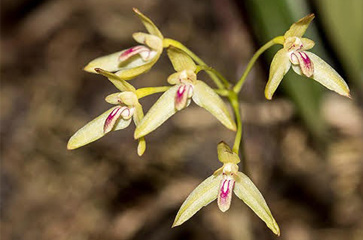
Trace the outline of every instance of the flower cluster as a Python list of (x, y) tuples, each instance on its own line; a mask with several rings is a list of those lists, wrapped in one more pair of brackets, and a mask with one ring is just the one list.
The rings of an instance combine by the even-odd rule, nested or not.
[[(174, 40), (165, 38), (153, 22), (135, 8), (134, 11), (149, 33), (134, 33), (133, 37), (140, 45), (105, 56), (94, 59), (83, 70), (102, 75), (112, 82), (119, 92), (108, 95), (105, 99), (112, 107), (77, 131), (70, 139), (68, 143), (68, 149), (76, 149), (94, 141), (113, 131), (124, 129), (133, 121), (135, 125), (134, 137), (138, 142), (137, 152), (139, 156), (143, 155), (146, 149), (145, 137), (159, 127), (174, 114), (186, 108), (193, 102), (208, 111), (222, 124), (227, 128), (237, 132), (232, 150), (224, 141), (219, 143), (217, 149), (219, 161), (223, 163), (222, 167), (196, 187), (182, 205), (175, 219), (173, 227), (181, 225), (195, 214), (204, 206), (217, 199), (219, 209), (224, 212), (230, 208), (232, 197), (232, 192), (257, 214), (276, 235), (280, 235), (280, 230), (267, 205), (262, 195), (250, 178), (238, 170), (239, 156), (239, 148), (242, 137), (242, 126), (238, 95), (245, 79), (258, 56), (265, 50), (275, 44), (280, 44), (284, 47), (277, 52), (272, 61), (269, 78), (265, 90), (265, 97), (270, 100), (287, 71), (291, 68), (297, 73), (316, 80), (324, 86), (346, 97), (350, 97), (349, 88), (340, 75), (325, 62), (313, 53), (307, 51), (314, 46), (314, 41), (302, 37), (314, 17), (312, 13), (292, 25), (288, 31), (282, 36), (277, 37), (262, 47), (251, 60), (245, 72), (234, 87), (217, 71), (205, 64), (201, 59), (180, 43)], [(168, 77), (167, 81), (171, 86), (147, 87), (136, 89), (129, 81), (151, 69), (163, 53), (164, 47), (175, 72)], [(163, 93), (144, 116), (143, 108), (139, 100), (155, 93)], [(213, 89), (203, 81), (197, 79), (197, 73), (202, 70), (206, 70), (219, 89)], [(228, 98), (234, 113), (234, 120), (221, 96)]]

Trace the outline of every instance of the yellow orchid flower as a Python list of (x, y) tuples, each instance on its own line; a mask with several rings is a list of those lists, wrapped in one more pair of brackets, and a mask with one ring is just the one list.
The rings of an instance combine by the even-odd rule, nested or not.
[(134, 135), (135, 139), (139, 138), (146, 135), (154, 130), (158, 127), (174, 114), (190, 105), (192, 99), (197, 105), (198, 105), (204, 108), (217, 118), (224, 126), (234, 131), (236, 130), (236, 124), (232, 119), (224, 102), (207, 84), (201, 81), (196, 79), (196, 65), (190, 57), (182, 51), (173, 47), (169, 47), (168, 51), (168, 55), (176, 72), (168, 77), (168, 83), (175, 85), (165, 92), (151, 108), (142, 120), (140, 124), (136, 129)]
[(138, 9), (134, 8), (133, 10), (140, 19), (150, 34), (138, 32), (133, 34), (135, 41), (142, 44), (125, 50), (101, 57), (95, 59), (88, 64), (83, 70), (94, 73), (97, 73), (96, 68), (100, 68), (110, 72), (113, 72), (123, 80), (129, 80), (149, 70), (158, 60), (163, 50), (163, 36), (159, 30), (150, 19), (141, 13)]
[(288, 31), (280, 38), (283, 38), (283, 48), (276, 53), (272, 61), (270, 69), (269, 79), (266, 85), (265, 92), (265, 97), (270, 100), (275, 92), (283, 77), (288, 71), (292, 67), (295, 72), (299, 74), (313, 79), (329, 89), (338, 93), (339, 94), (350, 98), (350, 94), (349, 87), (341, 76), (323, 60), (313, 53), (306, 51), (314, 47), (314, 41), (306, 38), (302, 38), (311, 21), (313, 20), (315, 14), (311, 14), (301, 19), (292, 25)]
[(219, 169), (215, 171), (213, 175), (209, 177), (196, 187), (184, 202), (178, 212), (172, 227), (179, 226), (189, 219), (203, 207), (207, 205), (211, 202), (217, 199), (218, 207), (223, 212), (227, 211), (230, 207), (233, 192), (253, 210), (266, 224), (276, 235), (280, 235), (280, 230), (278, 225), (272, 215), (262, 195), (250, 179), (244, 174), (238, 171), (238, 164), (240, 160), (237, 154), (232, 151), (226, 143), (223, 142), (219, 143), (217, 148), (219, 161), (223, 163), (223, 166)]
[[(122, 80), (116, 75), (101, 69), (96, 69), (97, 72), (109, 78), (109, 80), (122, 92), (115, 93), (107, 96), (105, 100), (109, 103), (116, 105), (93, 120), (80, 129), (69, 139), (67, 147), (70, 151), (97, 140), (111, 131), (119, 130), (128, 127), (132, 119), (137, 127), (144, 115), (142, 107), (138, 100), (136, 89), (133, 86)], [(144, 137), (138, 138), (139, 142), (137, 150), (138, 155), (140, 156), (145, 152), (146, 144)]]

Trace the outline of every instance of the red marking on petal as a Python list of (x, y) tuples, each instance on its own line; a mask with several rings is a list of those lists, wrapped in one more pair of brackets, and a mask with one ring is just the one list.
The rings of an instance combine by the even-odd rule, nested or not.
[(230, 206), (232, 197), (232, 192), (234, 185), (235, 181), (229, 175), (222, 180), (221, 185), (219, 190), (218, 201), (218, 205), (221, 211), (224, 212), (228, 210)]
[(186, 86), (187, 85), (181, 84), (176, 93), (175, 100), (175, 107), (177, 111), (179, 111), (186, 107), (188, 98), (188, 96), (186, 89), (187, 91)]
[[(145, 60), (147, 60), (148, 56), (150, 56), (150, 49), (144, 46), (140, 45), (139, 45), (126, 50), (122, 53), (120, 54), (119, 59), (120, 62), (125, 61), (135, 55), (140, 54), (142, 57)], [(147, 53), (146, 56), (141, 55), (142, 52), (146, 52)]]
[(299, 64), (302, 72), (305, 76), (310, 77), (312, 76), (314, 72), (314, 68), (313, 63), (305, 52), (301, 51), (299, 51), (297, 56), (299, 60)]
[(121, 109), (121, 107), (116, 107), (108, 116), (105, 121), (104, 126), (104, 133), (106, 133), (110, 132), (113, 128), (117, 120), (120, 116), (122, 112)]

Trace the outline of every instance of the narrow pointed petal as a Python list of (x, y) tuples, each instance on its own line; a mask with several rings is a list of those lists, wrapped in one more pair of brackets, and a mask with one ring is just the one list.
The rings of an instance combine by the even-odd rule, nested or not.
[(228, 145), (224, 142), (223, 141), (219, 143), (217, 147), (218, 157), (219, 161), (223, 163), (230, 163), (237, 164), (241, 161), (240, 160), (237, 154), (233, 152), (232, 151)]
[(219, 209), (223, 212), (226, 212), (230, 207), (232, 197), (232, 193), (235, 181), (234, 180), (231, 176), (227, 175), (223, 175), (223, 178), (220, 184), (218, 195), (218, 205)]
[(151, 20), (140, 12), (138, 9), (134, 8), (134, 11), (140, 19), (150, 34), (157, 36), (160, 38), (164, 38), (159, 30)]
[(142, 119), (143, 119), (144, 115), (142, 105), (139, 103), (138, 102), (135, 106), (135, 111), (133, 117), (134, 121), (136, 126), (139, 126)]
[(106, 95), (105, 101), (111, 104), (115, 105), (120, 104), (119, 99), (120, 101), (119, 96), (120, 92), (116, 93), (114, 93), (107, 96)]
[[(98, 117), (87, 124), (76, 132), (70, 139), (68, 143), (67, 148), (70, 150), (78, 148), (94, 141), (102, 137), (106, 134), (104, 131), (104, 124), (107, 118), (113, 110), (118, 107), (113, 107), (102, 114)], [(130, 123), (131, 119), (127, 120), (119, 119), (119, 120), (114, 128), (114, 131), (126, 128)]]
[(200, 210), (200, 209), (216, 199), (218, 195), (219, 187), (222, 177), (221, 175), (217, 176), (212, 175), (205, 180), (199, 185), (193, 191), (184, 202), (179, 210), (172, 226), (173, 227), (179, 226), (189, 219)]
[(120, 51), (115, 53), (114, 53), (104, 56), (97, 58), (88, 63), (89, 64), (85, 67), (84, 68), (85, 71), (93, 73), (96, 73), (95, 68), (99, 68), (103, 69), (107, 71), (114, 72), (119, 70), (120, 69), (119, 66), (120, 61), (119, 60), (119, 56), (125, 51)]
[(144, 137), (141, 137), (139, 140), (138, 146), (137, 148), (137, 152), (139, 156), (142, 156), (144, 153), (146, 149), (146, 142)]
[(114, 74), (105, 70), (100, 68), (96, 68), (95, 70), (97, 73), (102, 75), (108, 78), (114, 85), (117, 88), (121, 91), (135, 91), (135, 89), (132, 85), (121, 79), (121, 78)]
[(266, 85), (265, 90), (265, 95), (266, 99), (271, 100), (274, 93), (282, 80), (284, 76), (288, 71), (291, 65), (289, 58), (285, 49), (280, 49), (275, 55), (271, 63), (269, 77), (269, 79)]
[(119, 118), (121, 116), (122, 112), (125, 107), (123, 107), (117, 106), (117, 107), (113, 109), (106, 119), (104, 125), (104, 132), (105, 134), (111, 131), (113, 128), (116, 122)]
[(314, 47), (315, 46), (315, 42), (314, 41), (307, 38), (301, 38), (301, 43), (302, 41), (303, 46), (301, 50), (308, 50)]
[(143, 44), (149, 47), (157, 52), (162, 52), (163, 47), (163, 43), (162, 39), (156, 36), (149, 34), (141, 32), (137, 32), (132, 34), (133, 37), (136, 42)]
[(297, 62), (300, 67), (301, 71), (305, 76), (310, 77), (313, 75), (314, 71), (314, 64), (306, 53), (307, 52), (299, 51), (291, 54), (292, 62)]
[[(342, 77), (328, 64), (319, 57), (313, 53), (309, 52), (305, 52), (309, 57), (314, 64), (314, 71), (311, 77), (313, 79), (332, 91), (334, 91), (343, 96), (350, 98), (350, 91), (348, 86)], [(297, 66), (293, 66), (293, 70), (297, 73), (301, 75), (302, 75), (301, 69)]]
[(285, 38), (292, 37), (302, 37), (306, 31), (311, 21), (313, 20), (315, 16), (314, 14), (311, 14), (304, 17), (298, 21), (293, 24), (290, 28), (285, 34), (284, 36)]
[(253, 183), (244, 173), (238, 172), (235, 180), (234, 192), (237, 196), (239, 198), (254, 211), (257, 216), (266, 223), (266, 224), (276, 235), (280, 235), (280, 230), (278, 225), (272, 215), (262, 195), (257, 188)]
[(150, 109), (137, 127), (135, 131), (134, 138), (137, 139), (148, 134), (153, 131), (163, 123), (175, 113), (176, 113), (175, 104), (174, 106), (175, 96), (179, 86), (178, 85), (171, 88), (164, 93), (156, 102)]
[(229, 129), (236, 131), (236, 124), (232, 119), (229, 112), (227, 107), (221, 98), (215, 93), (213, 89), (208, 86), (208, 85), (201, 81), (197, 80), (194, 86), (194, 94), (192, 98), (197, 105), (204, 108), (208, 111), (214, 116), (225, 126)]
[(167, 53), (171, 62), (176, 72), (177, 71), (178, 72), (184, 70), (190, 70), (195, 71), (196, 69), (196, 65), (190, 56), (189, 56), (183, 51), (174, 47), (169, 47), (167, 51)]

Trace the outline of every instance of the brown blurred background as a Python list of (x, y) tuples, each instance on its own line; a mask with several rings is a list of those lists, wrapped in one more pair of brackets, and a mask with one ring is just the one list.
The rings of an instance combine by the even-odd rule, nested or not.
[[(313, 50), (334, 67), (346, 80), (351, 87), (353, 100), (346, 99), (325, 89), (311, 80), (289, 73), (272, 101), (264, 100), (263, 92), (271, 59), (278, 48), (268, 50), (253, 69), (241, 94), (241, 103), (244, 122), (244, 146), (249, 175), (263, 194), (281, 229), (281, 239), (306, 240), (324, 240), (363, 239), (363, 195), (362, 32), (362, 0), (318, 0), (304, 1), (300, 0), (198, 0), (104, 0), (1, 0), (1, 103), (1, 240), (96, 239), (111, 240), (146, 239), (229, 239), (233, 240), (274, 239), (275, 235), (236, 196), (228, 213), (221, 213), (215, 202), (204, 208), (180, 227), (170, 228), (180, 206), (189, 193), (204, 179), (221, 165), (217, 160), (216, 146), (221, 139), (232, 145), (234, 135), (215, 120), (208, 112), (194, 105), (176, 115), (147, 137), (147, 151), (140, 159), (136, 153), (137, 142), (133, 140), (134, 126), (110, 134), (98, 141), (75, 151), (66, 151), (66, 142), (76, 130), (110, 107), (104, 100), (105, 95), (118, 91), (105, 78), (82, 71), (82, 67), (94, 58), (136, 45), (130, 34), (145, 30), (132, 11), (132, 7), (137, 7), (157, 24), (165, 36), (179, 40), (233, 81), (240, 77), (254, 51), (272, 37), (283, 34), (293, 22), (312, 12), (317, 15), (306, 35), (317, 42)], [(151, 71), (131, 81), (136, 87), (166, 85), (166, 77), (174, 71), (165, 55)], [(147, 110), (158, 96), (151, 96), (141, 102)], [(211, 83), (206, 74), (199, 74), (198, 78)]]

